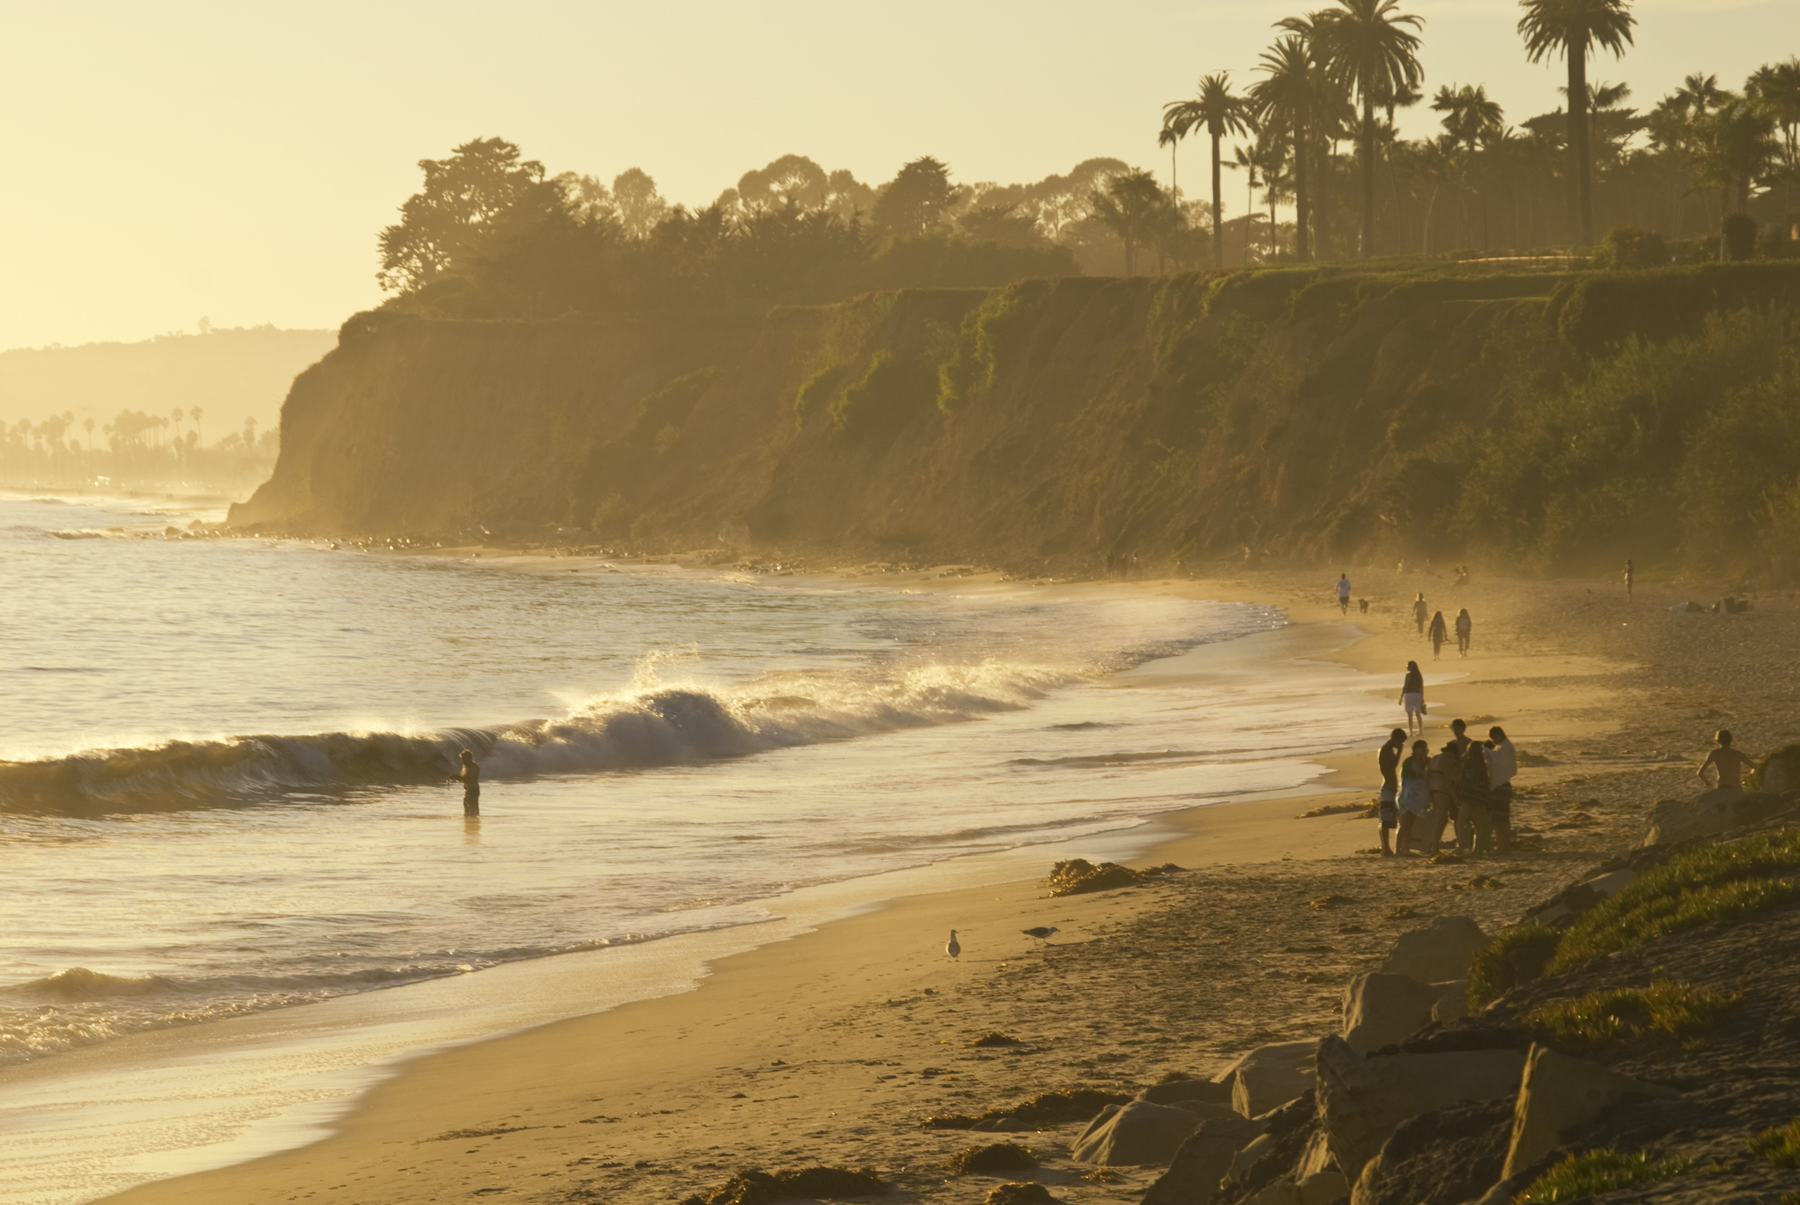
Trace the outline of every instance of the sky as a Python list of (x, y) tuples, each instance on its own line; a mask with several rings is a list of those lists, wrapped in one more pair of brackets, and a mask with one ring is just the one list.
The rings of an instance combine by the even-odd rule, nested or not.
[[(1036, 180), (1098, 155), (1149, 167), (1167, 184), (1169, 156), (1155, 146), (1162, 104), (1189, 96), (1199, 75), (1225, 69), (1246, 83), (1275, 21), (1308, 5), (1262, 0), (936, 0), (851, 4), (818, 0), (685, 0), (680, 4), (514, 1), (108, 2), (0, 0), (0, 101), (12, 157), (0, 194), (0, 349), (151, 337), (198, 325), (329, 328), (384, 298), (374, 280), (376, 234), (418, 184), (417, 164), (474, 137), (505, 136), (548, 167), (602, 176), (641, 166), (672, 201), (704, 206), (749, 170), (791, 151), (879, 184), (907, 160), (932, 153), (962, 182)], [(1695, 70), (1736, 88), (1756, 66), (1800, 52), (1800, 0), (1637, 0), (1637, 45), (1621, 64), (1604, 57), (1590, 78), (1629, 82), (1645, 108)], [(1562, 64), (1529, 65), (1521, 52), (1512, 0), (1407, 0), (1402, 8), (1422, 16), (1427, 86), (1481, 82), (1515, 120), (1557, 107)], [(1436, 117), (1422, 106), (1401, 119), (1410, 137), (1426, 133)], [(1203, 171), (1203, 143), (1182, 148), (1182, 171)]]

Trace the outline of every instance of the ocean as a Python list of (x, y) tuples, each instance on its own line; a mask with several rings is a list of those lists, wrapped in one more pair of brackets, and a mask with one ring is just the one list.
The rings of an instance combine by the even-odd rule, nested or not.
[[(29, 1104), (0, 1109), (0, 1131), (33, 1147), (0, 1200), (68, 1203), (207, 1158), (144, 1165), (128, 1119), (89, 1144), (59, 1120), (58, 1069), (111, 1047), (114, 1073), (154, 1036), (157, 1059), (238, 1019), (574, 954), (602, 976), (635, 948), (692, 935), (753, 932), (801, 894), (966, 857), (1115, 835), (1163, 812), (1300, 787), (1320, 771), (1310, 757), (1364, 738), (1383, 722), (1360, 677), (1340, 667), (1254, 654), (1286, 626), (1274, 607), (1184, 599), (1169, 591), (941, 583), (907, 590), (875, 574), (839, 580), (631, 563), (511, 568), (475, 557), (381, 555), (301, 541), (179, 538), (199, 512), (133, 501), (0, 499), (0, 552), (8, 603), (0, 615), (0, 868), (0, 1082), (29, 1070)], [(233, 1138), (294, 1100), (233, 1109), (157, 1149), (232, 1148)], [(463, 748), (483, 764), (482, 817), (466, 821), (450, 775)]]

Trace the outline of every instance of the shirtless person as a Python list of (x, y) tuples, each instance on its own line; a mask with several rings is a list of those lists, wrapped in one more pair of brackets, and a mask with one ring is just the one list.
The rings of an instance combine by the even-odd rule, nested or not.
[(466, 749), (460, 752), (461, 769), (459, 774), (450, 777), (450, 781), (463, 783), (464, 789), (464, 817), (479, 817), (480, 782), (481, 772), (479, 764), (475, 762), (472, 751)]
[(1382, 856), (1392, 856), (1391, 836), (1398, 823), (1397, 805), (1398, 801), (1398, 772), (1408, 735), (1405, 730), (1396, 728), (1391, 731), (1389, 739), (1379, 750), (1378, 766), (1382, 781), (1379, 797), (1380, 836)]
[[(1743, 790), (1743, 770), (1753, 760), (1732, 747), (1732, 733), (1727, 730), (1719, 730), (1715, 737), (1718, 747), (1710, 751), (1696, 775), (1712, 789), (1722, 789)], [(1707, 782), (1707, 771), (1710, 767), (1716, 771), (1716, 784)]]

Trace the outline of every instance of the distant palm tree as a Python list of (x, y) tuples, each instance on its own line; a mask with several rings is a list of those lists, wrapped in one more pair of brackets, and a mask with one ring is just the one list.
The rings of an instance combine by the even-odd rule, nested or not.
[(1400, 0), (1335, 0), (1337, 6), (1312, 14), (1313, 48), (1331, 78), (1351, 91), (1361, 108), (1359, 137), (1362, 165), (1362, 235), (1360, 253), (1365, 258), (1374, 254), (1375, 212), (1376, 107), (1392, 105), (1419, 85), (1423, 74), (1417, 55), (1421, 39), (1404, 27), (1419, 28), (1424, 23), (1420, 17), (1396, 12)]
[(1164, 128), (1180, 139), (1196, 128), (1205, 127), (1211, 139), (1214, 269), (1222, 268), (1221, 139), (1229, 134), (1242, 135), (1250, 128), (1250, 113), (1245, 101), (1231, 92), (1228, 72), (1220, 72), (1201, 78), (1196, 99), (1169, 103), (1164, 106)]
[(1791, 57), (1787, 62), (1764, 66), (1752, 74), (1746, 85), (1747, 94), (1772, 114), (1782, 133), (1781, 165), (1777, 175), (1784, 187), (1783, 230), (1791, 229), (1793, 186), (1800, 178), (1800, 58)]
[(1457, 168), (1473, 167), (1477, 175), (1475, 192), (1480, 206), (1483, 231), (1482, 245), (1485, 252), (1490, 245), (1488, 215), (1485, 191), (1480, 182), (1480, 163), (1477, 152), (1505, 128), (1502, 106), (1487, 97), (1484, 85), (1441, 86), (1431, 105), (1433, 110), (1444, 113), (1441, 123), (1452, 143), (1464, 151)]
[(1573, 218), (1583, 246), (1595, 242), (1592, 187), (1593, 166), (1587, 112), (1589, 93), (1586, 76), (1588, 53), (1595, 44), (1622, 58), (1625, 46), (1633, 43), (1630, 0), (1519, 0), (1524, 14), (1518, 25), (1530, 62), (1540, 62), (1554, 51), (1567, 57), (1569, 112)]
[(1304, 262), (1312, 258), (1309, 236), (1310, 200), (1308, 165), (1308, 142), (1316, 120), (1329, 105), (1329, 87), (1322, 78), (1308, 41), (1308, 34), (1296, 29), (1261, 55), (1261, 70), (1266, 77), (1251, 87), (1249, 94), (1259, 121), (1270, 131), (1288, 136), (1293, 162), (1293, 188), (1296, 211), (1295, 248), (1297, 257)]
[(1158, 147), (1168, 146), (1171, 151), (1171, 196), (1178, 206), (1179, 200), (1177, 150), (1181, 136), (1165, 125), (1158, 133)]

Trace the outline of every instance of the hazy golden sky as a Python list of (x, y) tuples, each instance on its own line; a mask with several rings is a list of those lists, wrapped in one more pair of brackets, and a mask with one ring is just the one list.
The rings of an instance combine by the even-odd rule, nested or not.
[[(878, 183), (908, 158), (935, 153), (964, 181), (1036, 179), (1103, 154), (1169, 172), (1155, 141), (1162, 102), (1187, 96), (1200, 73), (1227, 68), (1245, 80), (1276, 19), (1307, 6), (1258, 0), (911, 0), (903, 4), (695, 0), (673, 3), (309, 0), (305, 3), (0, 2), (0, 104), (11, 149), (0, 214), (0, 348), (151, 336), (210, 318), (215, 325), (331, 326), (382, 298), (373, 280), (375, 234), (417, 184), (415, 162), (475, 136), (505, 135), (550, 168), (610, 176), (640, 165), (672, 200), (705, 205), (747, 169), (794, 151)], [(1697, 69), (1734, 88), (1759, 64), (1800, 52), (1800, 0), (1639, 0), (1637, 49), (1620, 65), (1604, 58), (1593, 77), (1631, 83), (1645, 106)], [(1515, 120), (1555, 107), (1562, 67), (1525, 64), (1509, 0), (1416, 0), (1406, 8), (1423, 16), (1428, 84), (1482, 82)], [(1200, 179), (1201, 146), (1183, 148), (1183, 170)], [(1414, 135), (1434, 120), (1422, 109), (1407, 117)]]

